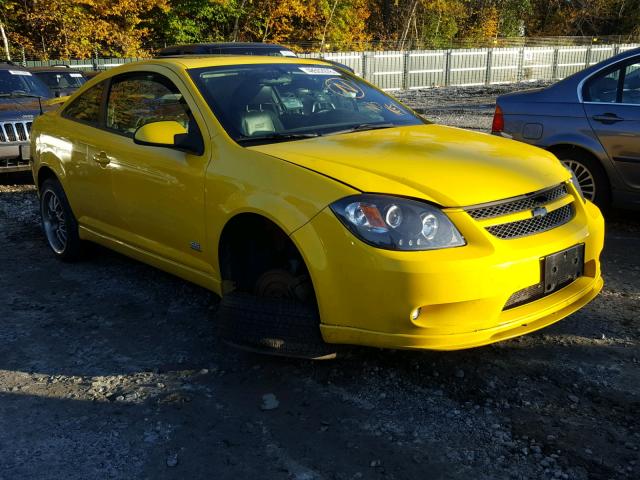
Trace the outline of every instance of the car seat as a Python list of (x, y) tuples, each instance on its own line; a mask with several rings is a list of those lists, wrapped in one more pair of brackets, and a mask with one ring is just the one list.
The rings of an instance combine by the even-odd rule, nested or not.
[(253, 136), (274, 133), (283, 129), (282, 125), (277, 116), (271, 110), (248, 110), (241, 115), (240, 128), (242, 135), (247, 136)]

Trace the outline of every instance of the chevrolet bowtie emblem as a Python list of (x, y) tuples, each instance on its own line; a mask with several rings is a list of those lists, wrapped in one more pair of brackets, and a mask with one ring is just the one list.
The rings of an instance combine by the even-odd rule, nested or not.
[(544, 207), (535, 207), (531, 212), (533, 217), (545, 217), (547, 214), (548, 213), (546, 208)]

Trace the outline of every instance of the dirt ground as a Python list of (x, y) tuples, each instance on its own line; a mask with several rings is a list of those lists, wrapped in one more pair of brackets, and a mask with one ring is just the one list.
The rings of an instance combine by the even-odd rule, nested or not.
[[(52, 258), (39, 227), (36, 195), (27, 175), (0, 178), (0, 479), (184, 478), (255, 479), (621, 479), (640, 479), (640, 214), (615, 210), (608, 216), (603, 268), (606, 283), (603, 293), (586, 308), (555, 325), (528, 336), (487, 347), (457, 352), (410, 352), (352, 348), (335, 361), (315, 362), (264, 357), (235, 350), (215, 340), (217, 297), (202, 289), (97, 246), (87, 261), (65, 265)], [(413, 92), (403, 98), (438, 121), (464, 127), (482, 128), (490, 124), (496, 90), (479, 88)]]

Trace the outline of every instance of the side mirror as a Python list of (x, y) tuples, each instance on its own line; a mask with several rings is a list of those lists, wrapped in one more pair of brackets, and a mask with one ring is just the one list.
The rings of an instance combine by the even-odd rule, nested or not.
[(187, 134), (187, 130), (179, 123), (175, 121), (159, 121), (146, 124), (138, 128), (134, 134), (134, 143), (141, 145), (160, 147), (176, 148), (178, 144), (176, 136), (183, 136)]

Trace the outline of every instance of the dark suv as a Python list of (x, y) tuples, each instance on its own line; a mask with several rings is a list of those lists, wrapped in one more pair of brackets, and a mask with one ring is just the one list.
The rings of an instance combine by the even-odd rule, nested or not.
[(69, 96), (73, 93), (85, 83), (86, 79), (81, 70), (73, 69), (67, 66), (53, 66), (51, 67), (36, 67), (29, 69), (33, 74), (45, 83), (55, 97)]
[(51, 98), (52, 94), (46, 86), (26, 69), (10, 63), (0, 63), (0, 174), (30, 169), (30, 158), (29, 135), (33, 119), (42, 112), (42, 100)]
[[(219, 42), (217, 43), (208, 43), (177, 45), (164, 48), (158, 51), (157, 56), (162, 57), (171, 56), (194, 55), (249, 55), (297, 57), (297, 54), (286, 47), (280, 45), (274, 44), (254, 42)], [(322, 60), (351, 73), (355, 73), (351, 67), (341, 63), (323, 58)]]

